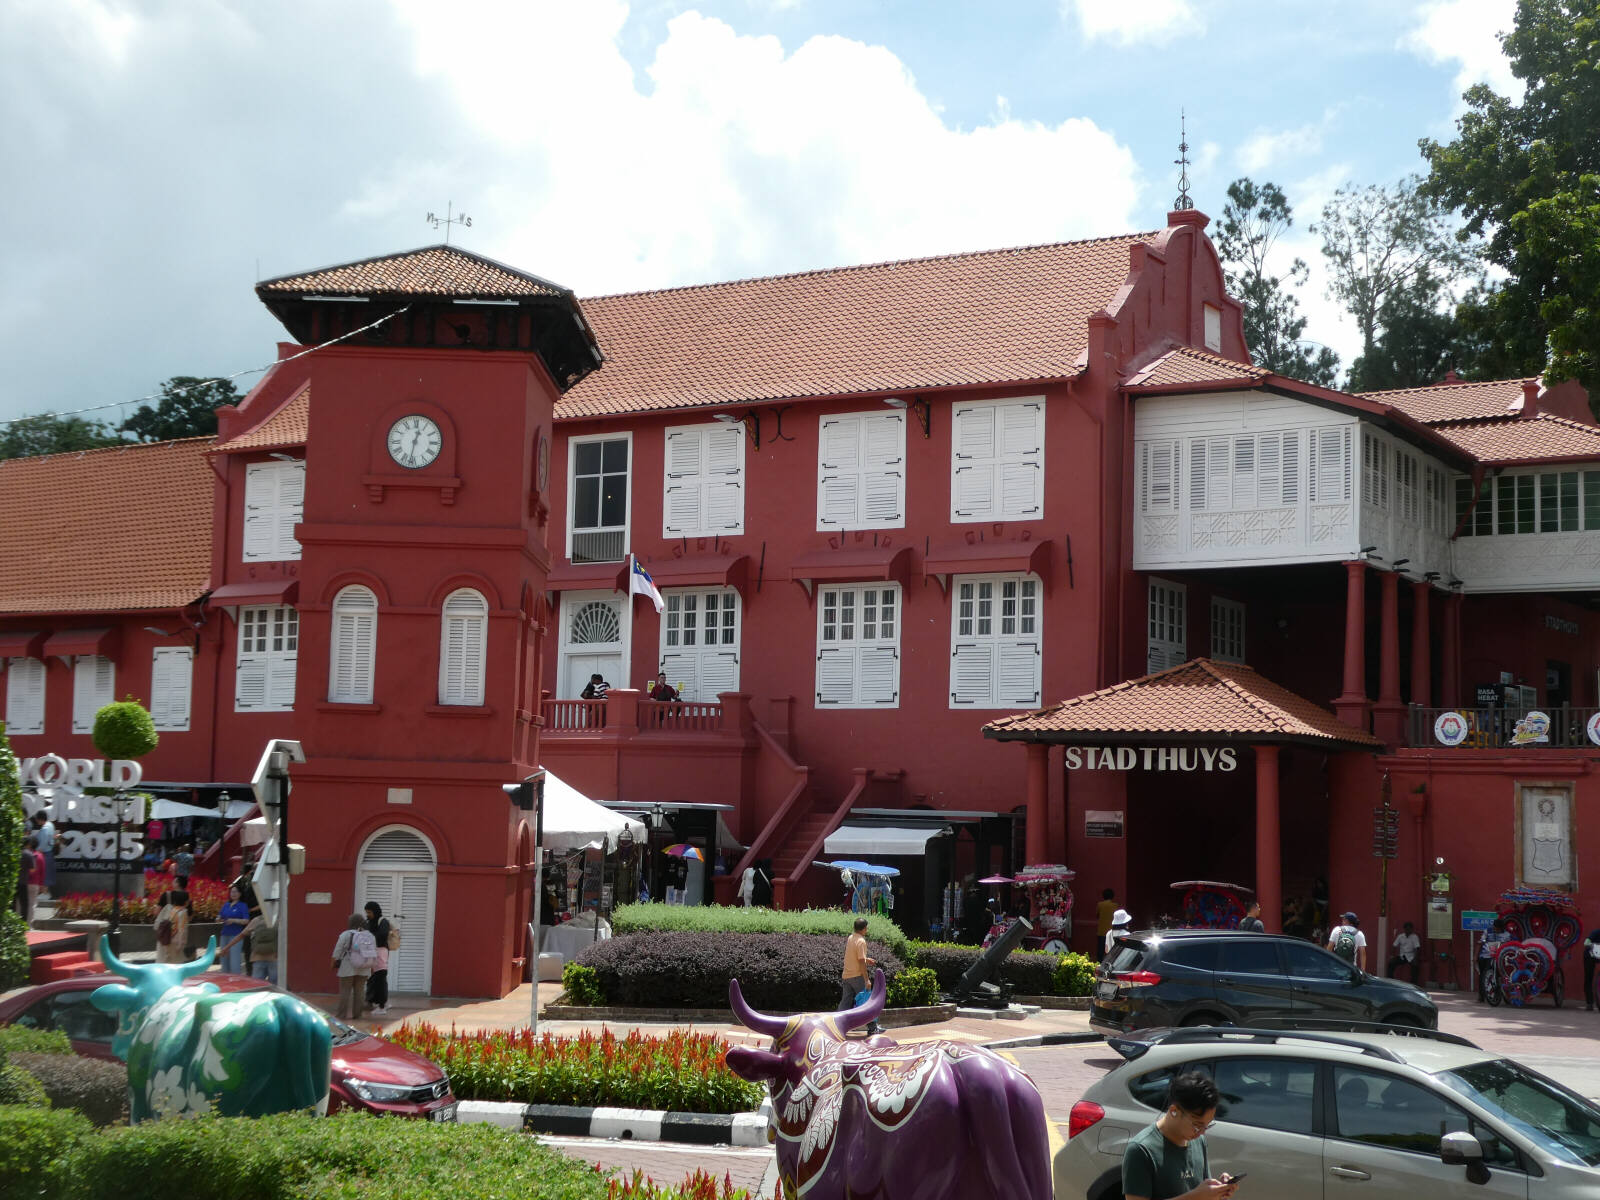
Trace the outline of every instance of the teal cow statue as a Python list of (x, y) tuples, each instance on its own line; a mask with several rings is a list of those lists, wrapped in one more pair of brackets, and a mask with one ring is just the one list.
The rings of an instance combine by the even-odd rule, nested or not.
[(210, 1113), (228, 1116), (256, 1116), (282, 1112), (327, 1112), (332, 1038), (325, 1016), (293, 995), (271, 990), (223, 993), (211, 982), (185, 988), (184, 980), (207, 971), (217, 957), (215, 937), (196, 961), (180, 965), (124, 963), (115, 957), (103, 936), (102, 958), (109, 968), (130, 982), (107, 984), (91, 993), (93, 1006), (120, 1015), (112, 1050), (128, 1063), (130, 1122), (169, 1116), (192, 1117)]

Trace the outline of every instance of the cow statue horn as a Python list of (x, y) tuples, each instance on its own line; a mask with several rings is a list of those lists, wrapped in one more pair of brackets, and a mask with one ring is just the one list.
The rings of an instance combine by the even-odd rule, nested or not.
[(129, 964), (122, 961), (112, 952), (109, 935), (103, 933), (101, 940), (101, 960), (112, 973), (120, 975), (135, 981), (145, 968), (142, 964)]
[(206, 972), (216, 960), (218, 949), (217, 937), (213, 934), (208, 940), (205, 951), (192, 962), (179, 966), (178, 971), (180, 978), (185, 979)]
[(849, 1009), (841, 1011), (836, 1015), (835, 1023), (841, 1035), (874, 1022), (881, 1013), (885, 1005), (886, 991), (885, 975), (882, 968), (874, 969), (872, 988), (867, 1000)]
[(730, 1007), (741, 1023), (754, 1032), (775, 1038), (781, 1034), (788, 1025), (787, 1019), (761, 1013), (753, 1009), (745, 1002), (737, 979), (730, 979), (729, 990)]

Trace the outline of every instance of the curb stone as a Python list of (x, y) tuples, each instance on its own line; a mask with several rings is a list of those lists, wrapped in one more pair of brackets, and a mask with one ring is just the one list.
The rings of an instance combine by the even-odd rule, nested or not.
[(606, 1139), (756, 1147), (767, 1145), (769, 1098), (759, 1111), (730, 1114), (702, 1114), (608, 1107), (582, 1107), (524, 1104), (515, 1102), (461, 1101), (457, 1111), (458, 1122), (492, 1124), (502, 1128), (554, 1135)]
[(993, 1050), (1015, 1049), (1059, 1045), (1086, 1044), (1103, 1041), (1102, 1035), (1095, 1033), (1058, 1033), (989, 1042), (983, 1044), (985, 1048)]

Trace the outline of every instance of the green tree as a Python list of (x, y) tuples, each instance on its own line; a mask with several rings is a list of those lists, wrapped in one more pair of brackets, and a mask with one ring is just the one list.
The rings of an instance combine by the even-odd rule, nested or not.
[(11, 750), (3, 722), (0, 722), (0, 898), (5, 904), (0, 910), (0, 992), (27, 983), (29, 964), (25, 922), (10, 903), (16, 894), (25, 824), (18, 762)]
[(78, 417), (58, 417), (52, 413), (16, 418), (0, 426), (0, 459), (18, 458), (94, 449), (119, 444), (123, 441), (113, 429), (101, 423)]
[(130, 696), (121, 702), (114, 702), (101, 707), (97, 712), (93, 726), (92, 739), (96, 749), (110, 759), (136, 760), (153, 751), (159, 743), (159, 736), (156, 732), (150, 712), (135, 699)]
[(1452, 369), (1465, 378), (1497, 377), (1487, 362), (1486, 348), (1478, 328), (1467, 318), (1483, 289), (1473, 289), (1454, 310), (1441, 306), (1444, 290), (1425, 268), (1414, 284), (1387, 297), (1378, 315), (1380, 334), (1371, 352), (1357, 356), (1352, 362), (1346, 387), (1355, 392), (1426, 386), (1441, 381)]
[(1274, 372), (1330, 387), (1337, 386), (1338, 356), (1330, 349), (1301, 342), (1307, 319), (1299, 313), (1299, 300), (1292, 290), (1306, 283), (1308, 265), (1298, 256), (1291, 261), (1287, 278), (1270, 274), (1266, 263), (1275, 242), (1293, 225), (1292, 210), (1281, 188), (1270, 182), (1258, 185), (1247, 177), (1232, 181), (1214, 239), (1230, 293), (1242, 302), (1245, 339), (1257, 364)]
[(1520, 103), (1479, 84), (1463, 94), (1469, 109), (1457, 123), (1457, 138), (1444, 146), (1425, 138), (1419, 144), (1431, 169), (1426, 192), (1465, 215), (1465, 232), (1487, 237), (1486, 258), (1509, 274), (1504, 283), (1480, 297), (1472, 318), (1479, 322), (1490, 360), (1510, 367), (1503, 374), (1545, 373), (1550, 380), (1577, 378), (1594, 394), (1600, 387), (1600, 135), (1600, 6), (1593, 0), (1519, 0), (1513, 29), (1501, 39), (1513, 72), (1527, 87)]
[[(1470, 278), (1477, 262), (1472, 245), (1457, 236), (1444, 209), (1420, 189), (1420, 177), (1407, 177), (1391, 187), (1375, 186), (1339, 188), (1312, 230), (1322, 236), (1322, 251), (1331, 273), (1327, 294), (1343, 303), (1363, 335), (1361, 360), (1369, 365), (1360, 380), (1352, 379), (1351, 388), (1367, 389), (1382, 360), (1403, 357), (1379, 345), (1387, 330), (1386, 317), (1406, 324), (1408, 337), (1415, 334), (1419, 323), (1431, 324), (1431, 317), (1453, 307), (1451, 292)], [(1410, 380), (1398, 386), (1437, 381), (1433, 378)]]
[(147, 442), (214, 434), (217, 430), (216, 408), (237, 403), (239, 398), (232, 381), (203, 377), (175, 376), (161, 384), (161, 398), (155, 406), (143, 405), (120, 426), (121, 430), (135, 435), (139, 440)]

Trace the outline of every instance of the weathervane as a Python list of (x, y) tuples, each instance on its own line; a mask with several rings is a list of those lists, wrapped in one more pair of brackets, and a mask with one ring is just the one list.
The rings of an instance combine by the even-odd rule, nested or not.
[(1189, 148), (1186, 138), (1186, 113), (1180, 108), (1180, 158), (1174, 161), (1175, 165), (1180, 165), (1179, 194), (1175, 203), (1176, 210), (1186, 210), (1192, 208), (1192, 201), (1189, 193), (1188, 160), (1187, 153)]
[(442, 225), (445, 229), (445, 244), (449, 245), (451, 225), (459, 224), (464, 228), (470, 228), (472, 223), (471, 218), (465, 214), (453, 215), (453, 202), (448, 202), (447, 207), (447, 214), (445, 218), (440, 218), (433, 212), (429, 212), (424, 219), (436, 229)]

